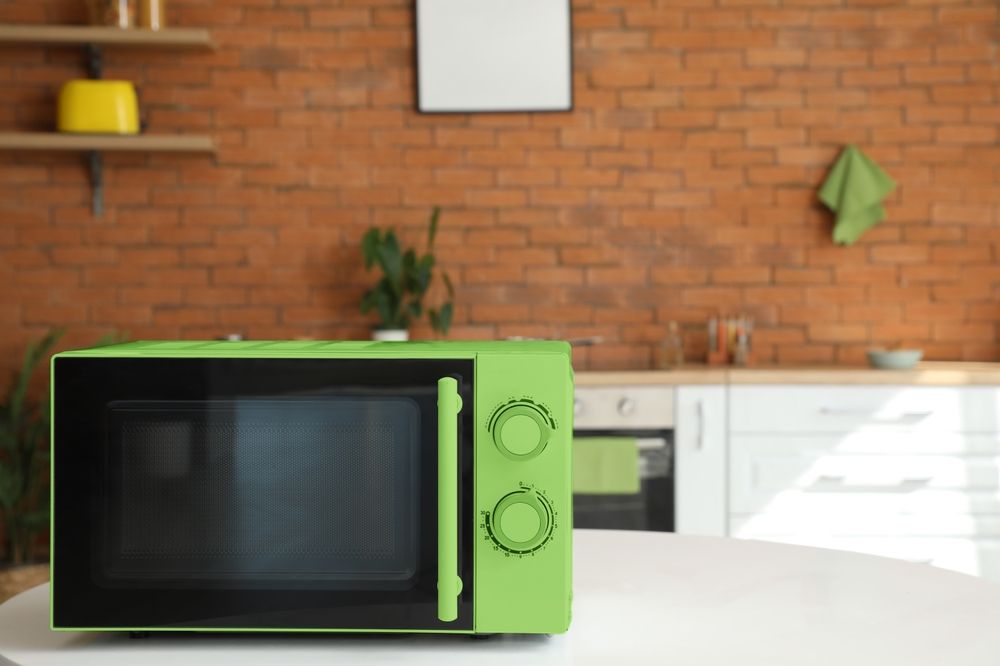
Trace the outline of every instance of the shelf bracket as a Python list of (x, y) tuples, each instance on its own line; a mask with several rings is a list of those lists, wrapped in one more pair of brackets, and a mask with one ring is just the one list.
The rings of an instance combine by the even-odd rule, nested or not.
[(92, 212), (95, 217), (99, 217), (103, 214), (104, 204), (103, 161), (102, 154), (98, 151), (92, 150), (87, 152), (87, 159), (89, 168), (92, 191)]
[[(89, 150), (86, 154), (89, 169), (92, 192), (92, 212), (95, 217), (99, 217), (103, 214), (104, 204), (104, 187), (103, 156), (98, 150)], [(85, 47), (86, 64), (89, 77), (93, 79), (101, 79), (103, 75), (103, 54), (100, 46), (89, 42)]]
[(98, 79), (102, 78), (103, 72), (103, 59), (101, 47), (94, 44), (85, 44), (85, 52), (87, 63), (87, 71), (91, 79)]

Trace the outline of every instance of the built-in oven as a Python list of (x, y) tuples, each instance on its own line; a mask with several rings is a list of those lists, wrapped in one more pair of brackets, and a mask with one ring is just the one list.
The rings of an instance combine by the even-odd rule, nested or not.
[(676, 462), (674, 442), (674, 388), (661, 386), (576, 386), (574, 405), (574, 525), (580, 528), (664, 531), (675, 531), (675, 478)]

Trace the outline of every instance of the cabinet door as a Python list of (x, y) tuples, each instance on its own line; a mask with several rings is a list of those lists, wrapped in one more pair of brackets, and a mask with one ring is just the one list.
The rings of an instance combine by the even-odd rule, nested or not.
[(837, 507), (859, 517), (878, 511), (912, 514), (933, 513), (1000, 513), (1000, 434), (922, 433), (880, 433), (861, 432), (844, 435), (785, 434), (781, 435), (730, 434), (730, 510), (734, 514), (776, 513), (814, 515), (821, 506)]
[(726, 471), (727, 463), (726, 388), (722, 386), (681, 386), (676, 393), (675, 425), (675, 452), (676, 456), (675, 491), (676, 531), (682, 534), (713, 535), (726, 535), (727, 512)]

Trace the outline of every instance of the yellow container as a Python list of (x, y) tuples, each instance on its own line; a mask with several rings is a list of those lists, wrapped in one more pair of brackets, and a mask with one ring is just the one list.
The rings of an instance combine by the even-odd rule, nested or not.
[(63, 85), (59, 95), (57, 128), (60, 132), (107, 134), (139, 134), (139, 114), (137, 97), (133, 83), (126, 81), (100, 80), (70, 80)]

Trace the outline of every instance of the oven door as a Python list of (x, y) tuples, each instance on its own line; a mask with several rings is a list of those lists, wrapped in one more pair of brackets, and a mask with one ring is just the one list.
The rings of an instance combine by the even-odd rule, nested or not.
[(673, 532), (675, 527), (674, 492), (674, 449), (672, 431), (663, 429), (623, 430), (616, 429), (574, 431), (574, 528), (637, 530)]
[(471, 630), (474, 587), (472, 518), (473, 360), (170, 358), (108, 358), (60, 357), (54, 362), (54, 478), (53, 627), (73, 629), (289, 629)]

